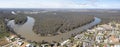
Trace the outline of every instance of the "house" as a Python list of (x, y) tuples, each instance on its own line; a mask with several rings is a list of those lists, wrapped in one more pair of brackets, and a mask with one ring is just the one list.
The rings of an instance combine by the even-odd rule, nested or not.
[(25, 43), (22, 41), (17, 41), (17, 44), (20, 46)]
[(103, 36), (96, 36), (96, 40), (99, 44), (103, 39)]
[(63, 42), (62, 41), (61, 46), (62, 46), (68, 42), (70, 40), (67, 40)]
[(24, 47), (34, 47), (34, 45), (30, 44), (28, 44)]
[(114, 45), (114, 47), (120, 47), (120, 45)]

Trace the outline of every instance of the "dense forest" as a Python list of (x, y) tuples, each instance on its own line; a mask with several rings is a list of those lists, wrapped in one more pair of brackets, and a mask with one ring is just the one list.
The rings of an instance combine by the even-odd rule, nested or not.
[(34, 15), (29, 15), (35, 19), (35, 24), (33, 28), (33, 31), (36, 33), (41, 35), (42, 36), (50, 36), (59, 35), (57, 34), (68, 32), (74, 29), (86, 24), (89, 23), (94, 20), (94, 16), (84, 15), (80, 15), (79, 12), (49, 12), (45, 13), (41, 13)]

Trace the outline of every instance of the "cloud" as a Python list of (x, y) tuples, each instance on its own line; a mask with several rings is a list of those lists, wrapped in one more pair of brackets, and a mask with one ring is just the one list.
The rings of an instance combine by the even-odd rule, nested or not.
[(62, 1), (64, 2), (60, 1), (40, 1), (42, 2), (37, 1), (39, 2), (35, 1), (22, 2), (18, 2), (15, 1), (11, 2), (0, 2), (0, 7), (7, 8), (82, 8), (90, 6), (88, 5), (90, 4), (83, 4), (85, 3), (81, 4), (83, 3), (78, 3), (70, 1)]
[[(103, 0), (3, 0), (1, 1), (0, 2), (0, 8), (119, 8), (120, 5), (117, 5), (115, 1), (113, 5), (115, 7), (111, 7), (111, 5), (108, 5), (111, 3), (107, 3)], [(109, 2), (108, 0), (107, 2)], [(120, 4), (119, 2), (118, 4)], [(103, 3), (104, 2), (106, 3)]]

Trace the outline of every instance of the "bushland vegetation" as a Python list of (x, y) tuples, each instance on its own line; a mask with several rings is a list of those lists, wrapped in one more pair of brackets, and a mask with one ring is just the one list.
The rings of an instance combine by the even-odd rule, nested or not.
[(0, 11), (0, 16), (5, 19), (14, 20), (15, 20), (15, 23), (18, 24), (24, 24), (27, 20), (27, 16), (23, 16), (18, 14), (12, 14), (11, 11), (7, 10), (3, 10), (5, 11)]
[(9, 36), (9, 32), (7, 32), (7, 27), (5, 22), (3, 18), (1, 16), (0, 19), (0, 38), (4, 38), (5, 36)]
[(63, 33), (68, 32), (74, 29), (84, 25), (88, 23), (89, 23), (94, 20), (94, 17), (92, 16), (86, 15), (82, 15), (78, 13), (80, 12), (48, 12), (46, 13), (41, 13), (31, 16), (35, 19), (35, 23), (33, 29), (34, 32), (41, 35), (42, 36), (53, 36)]

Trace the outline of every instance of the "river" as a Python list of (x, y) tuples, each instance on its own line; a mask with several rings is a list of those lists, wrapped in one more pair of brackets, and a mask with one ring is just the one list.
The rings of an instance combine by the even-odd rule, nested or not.
[(33, 32), (33, 29), (32, 31), (35, 21), (35, 19), (31, 17), (27, 16), (28, 19), (27, 22), (22, 25), (19, 25), (15, 24), (14, 20), (10, 20), (7, 24), (8, 26), (14, 29), (14, 30), (17, 34), (22, 35), (20, 36), (25, 38), (25, 40), (29, 40), (33, 41), (40, 42), (43, 40), (48, 42), (57, 41), (55, 42), (60, 42), (66, 40), (71, 37), (71, 34), (76, 34), (82, 31), (87, 30), (87, 29), (92, 27), (100, 23), (101, 21), (102, 20), (96, 17), (95, 16), (95, 20), (90, 23), (78, 28), (73, 30), (66, 33), (61, 34), (59, 35), (48, 37), (43, 37), (38, 35)]

